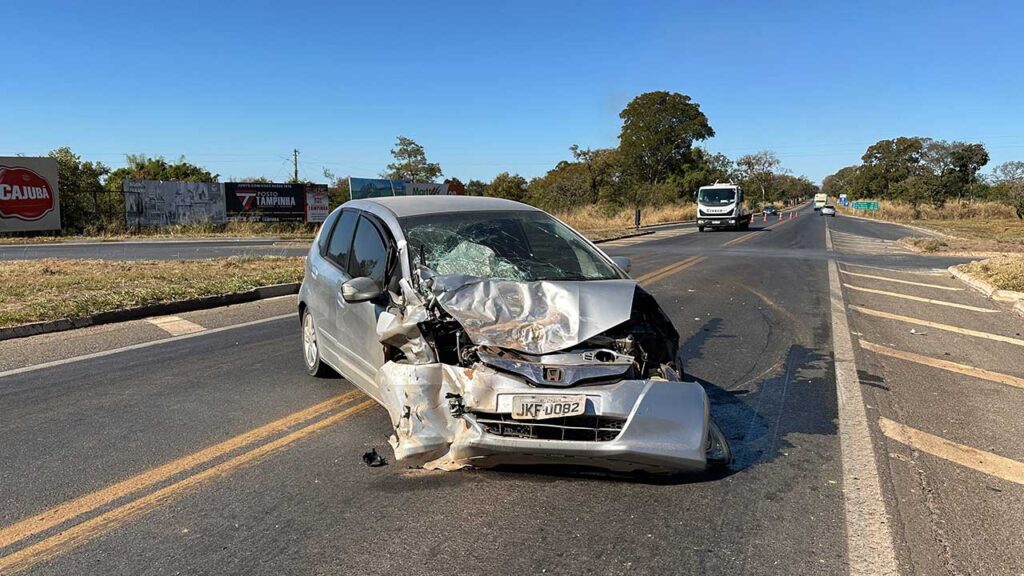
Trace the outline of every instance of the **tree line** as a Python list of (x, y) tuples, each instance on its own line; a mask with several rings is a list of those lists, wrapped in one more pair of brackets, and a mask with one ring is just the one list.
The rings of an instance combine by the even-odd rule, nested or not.
[[(686, 95), (667, 91), (643, 93), (635, 98), (618, 114), (622, 122), (618, 146), (611, 148), (588, 148), (575, 144), (567, 148), (572, 158), (559, 162), (542, 176), (529, 179), (510, 172), (499, 173), (490, 182), (474, 179), (464, 182), (455, 176), (444, 181), (464, 189), (468, 195), (500, 197), (525, 202), (550, 211), (562, 211), (586, 205), (605, 206), (612, 210), (693, 201), (698, 187), (720, 181), (732, 181), (741, 184), (755, 203), (791, 201), (817, 193), (817, 186), (806, 177), (794, 176), (784, 169), (775, 153), (768, 150), (739, 157), (735, 161), (720, 153), (715, 153), (697, 144), (714, 136), (715, 132), (699, 105)], [(404, 137), (399, 138), (393, 153), (395, 160), (381, 176), (391, 178), (419, 179), (427, 175), (440, 178), (442, 171), (438, 164), (428, 162), (423, 147)], [(334, 179), (334, 188), (344, 188), (343, 179)]]
[(951, 142), (923, 137), (899, 137), (880, 141), (867, 148), (859, 164), (845, 167), (824, 179), (822, 190), (832, 196), (844, 194), (851, 199), (868, 198), (894, 201), (909, 204), (918, 217), (921, 206), (929, 204), (939, 209), (949, 202), (972, 203), (976, 200), (996, 201), (1013, 204), (1019, 218), (1024, 218), (1024, 161), (1010, 161), (995, 167), (989, 175), (980, 172), (990, 161), (988, 152), (982, 143)]
[[(688, 95), (657, 90), (635, 96), (618, 115), (622, 123), (617, 146), (609, 148), (589, 148), (574, 144), (568, 147), (569, 156), (542, 175), (531, 179), (505, 171), (487, 182), (474, 179), (463, 182), (455, 176), (443, 180), (470, 195), (499, 197), (522, 201), (550, 211), (563, 211), (586, 205), (598, 205), (613, 210), (693, 201), (698, 187), (720, 181), (741, 183), (752, 203), (787, 202), (813, 195), (818, 189), (807, 177), (793, 175), (783, 168), (776, 154), (767, 150), (732, 159), (699, 145), (716, 134), (708, 118)], [(138, 154), (126, 155), (126, 166), (114, 170), (102, 163), (84, 160), (64, 146), (49, 153), (58, 161), (62, 204), (61, 219), (65, 233), (116, 231), (124, 227), (124, 200), (121, 192), (124, 179), (172, 180), (202, 182), (217, 181), (220, 176), (183, 158), (174, 161)], [(423, 146), (402, 135), (391, 152), (393, 160), (379, 176), (386, 178), (433, 182), (445, 176), (439, 164), (428, 160)], [(324, 169), (333, 206), (348, 199), (348, 180)]]

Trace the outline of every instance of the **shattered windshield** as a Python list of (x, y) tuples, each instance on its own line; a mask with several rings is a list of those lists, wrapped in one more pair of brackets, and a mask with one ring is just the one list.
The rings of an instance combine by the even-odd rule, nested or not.
[(718, 204), (723, 205), (732, 203), (737, 195), (734, 188), (713, 188), (709, 189), (701, 189), (699, 192), (699, 204), (711, 205)]
[(534, 211), (502, 211), (498, 212), (466, 212), (434, 214), (402, 218), (401, 222), (414, 264), (423, 264), (439, 275), (460, 274), (498, 280), (529, 281), (552, 281), (618, 279), (622, 277), (603, 257), (572, 231), (545, 213)]

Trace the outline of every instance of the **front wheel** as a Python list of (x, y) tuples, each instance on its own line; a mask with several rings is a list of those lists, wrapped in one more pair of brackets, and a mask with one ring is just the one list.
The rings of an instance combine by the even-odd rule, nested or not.
[(307, 307), (303, 312), (302, 321), (302, 333), (303, 355), (305, 365), (309, 374), (316, 377), (323, 377), (328, 375), (330, 369), (321, 361), (319, 349), (316, 329), (312, 315)]
[(704, 226), (698, 226), (698, 231), (700, 232), (704, 232), (705, 228)]

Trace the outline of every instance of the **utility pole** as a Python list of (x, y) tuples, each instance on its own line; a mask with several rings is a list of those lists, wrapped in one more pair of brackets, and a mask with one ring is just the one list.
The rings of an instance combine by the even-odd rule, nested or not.
[(293, 160), (294, 168), (293, 183), (299, 183), (298, 168), (298, 158), (299, 152), (297, 149), (293, 149)]

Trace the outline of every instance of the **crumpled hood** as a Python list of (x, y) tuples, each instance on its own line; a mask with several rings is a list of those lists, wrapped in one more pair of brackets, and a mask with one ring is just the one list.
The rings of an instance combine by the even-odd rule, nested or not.
[(432, 289), (440, 306), (461, 324), (474, 344), (508, 348), (531, 354), (546, 354), (571, 347), (628, 320), (631, 315), (637, 281), (630, 279), (579, 281), (521, 281), (493, 280), (461, 275), (434, 276)]

